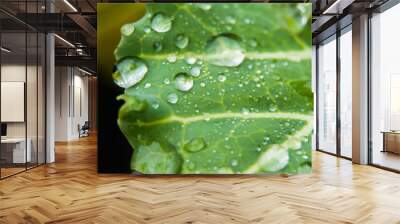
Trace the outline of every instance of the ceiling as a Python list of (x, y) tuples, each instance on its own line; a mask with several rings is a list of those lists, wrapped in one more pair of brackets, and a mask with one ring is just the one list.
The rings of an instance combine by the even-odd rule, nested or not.
[[(59, 56), (57, 62), (61, 64), (82, 63), (82, 66), (86, 66), (92, 70), (96, 70), (96, 34), (97, 20), (96, 3), (101, 2), (136, 2), (127, 0), (47, 0), (47, 5), (45, 0), (25, 1), (27, 0), (0, 0), (0, 20), (3, 32), (9, 32), (1, 38), (4, 38), (3, 43), (9, 42), (11, 47), (17, 49), (15, 55), (18, 52), (23, 53), (25, 41), (22, 34), (18, 34), (21, 30), (25, 30), (26, 27), (43, 32), (55, 32), (60, 38), (55, 38), (56, 50), (56, 56)], [(333, 27), (337, 21), (346, 17), (354, 16), (361, 12), (379, 6), (388, 0), (293, 0), (289, 2), (310, 2), (313, 4), (313, 22), (312, 27), (314, 43), (318, 42), (321, 37), (328, 34), (329, 28)], [(287, 0), (271, 0), (267, 1), (259, 0), (250, 2), (288, 2)], [(28, 54), (32, 51), (28, 46)]]

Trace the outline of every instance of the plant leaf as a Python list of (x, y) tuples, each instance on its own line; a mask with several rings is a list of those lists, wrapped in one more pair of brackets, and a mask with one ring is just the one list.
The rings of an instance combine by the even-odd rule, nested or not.
[[(126, 101), (120, 110), (118, 121), (120, 128), (135, 151), (132, 157), (132, 171), (147, 173), (274, 173), (282, 172), (289, 173), (309, 172), (311, 165), (311, 135), (313, 127), (313, 95), (311, 89), (311, 49), (310, 30), (311, 4), (199, 4), (146, 4), (147, 11), (142, 19), (131, 25), (135, 26), (123, 34), (115, 53), (116, 60), (124, 65), (122, 70), (115, 75), (116, 83), (125, 88), (125, 93), (118, 98)], [(126, 62), (141, 62), (127, 67)], [(139, 78), (129, 76), (139, 74)]]

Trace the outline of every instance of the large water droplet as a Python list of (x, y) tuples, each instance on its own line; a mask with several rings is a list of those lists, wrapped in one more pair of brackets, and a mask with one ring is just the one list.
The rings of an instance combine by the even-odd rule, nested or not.
[(209, 41), (205, 49), (206, 54), (205, 59), (206, 60), (213, 65), (231, 67), (235, 67), (241, 64), (244, 60), (245, 56), (241, 47), (239, 43), (236, 39), (232, 38), (233, 35), (220, 35), (216, 37)]
[(189, 42), (189, 38), (183, 34), (178, 34), (175, 39), (175, 46), (180, 49), (183, 49), (187, 47)]
[(191, 76), (190, 76), (186, 73), (178, 73), (175, 77), (175, 86), (178, 90), (183, 91), (189, 91), (193, 86), (193, 80)]
[(156, 13), (153, 17), (151, 22), (151, 26), (153, 30), (160, 33), (167, 32), (171, 29), (172, 25), (172, 21), (169, 17), (162, 13)]
[(168, 102), (172, 104), (176, 104), (178, 102), (178, 98), (177, 94), (173, 93), (169, 93), (171, 94), (168, 94), (167, 99)]
[(204, 149), (205, 149), (206, 145), (205, 140), (202, 138), (197, 138), (193, 139), (186, 144), (184, 146), (185, 151), (192, 152), (198, 152)]
[(117, 69), (117, 71), (113, 74), (114, 82), (119, 86), (123, 88), (128, 88), (135, 85), (141, 81), (147, 73), (148, 69), (146, 65), (143, 60), (140, 59), (135, 57), (128, 57), (130, 58), (126, 58), (121, 61), (116, 65)]
[(134, 31), (135, 30), (134, 23), (130, 23), (128, 24), (124, 24), (121, 28), (121, 34), (125, 36), (127, 36), (131, 35)]
[(197, 66), (195, 67), (194, 67), (190, 70), (190, 74), (195, 77), (198, 77), (199, 76), (201, 71), (201, 67)]

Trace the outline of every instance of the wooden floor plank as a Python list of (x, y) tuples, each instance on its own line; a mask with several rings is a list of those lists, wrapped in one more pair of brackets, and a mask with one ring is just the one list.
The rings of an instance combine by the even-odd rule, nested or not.
[(274, 176), (233, 176), (213, 177), (201, 176), (179, 177), (150, 177), (115, 174), (111, 175), (97, 174), (96, 167), (97, 156), (96, 139), (94, 136), (69, 143), (56, 144), (56, 163), (40, 167), (0, 181), (0, 223), (158, 223), (308, 223), (400, 223), (400, 175), (368, 166), (355, 165), (348, 161), (318, 152), (313, 152), (313, 173), (309, 175), (297, 175), (288, 177)]

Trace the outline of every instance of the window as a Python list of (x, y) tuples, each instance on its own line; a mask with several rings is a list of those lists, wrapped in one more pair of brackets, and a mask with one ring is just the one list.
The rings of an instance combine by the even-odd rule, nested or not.
[(349, 26), (343, 30), (342, 30), (340, 38), (340, 154), (345, 157), (352, 158), (352, 33), (351, 26)]
[(336, 153), (336, 90), (336, 75), (337, 77), (336, 68), (336, 36), (333, 36), (323, 43), (319, 45), (318, 52), (318, 99), (318, 149), (320, 150), (332, 153)]
[[(0, 12), (0, 17), (10, 22), (0, 24), (0, 45), (1, 49), (0, 66), (0, 89), (1, 95), (0, 99), (1, 125), (0, 164), (0, 178), (4, 178), (37, 166), (41, 164), (45, 163), (45, 60), (46, 56), (45, 49), (45, 35), (39, 31), (18, 20), (7, 14)], [(32, 13), (37, 13), (42, 9), (39, 7), (45, 3), (43, 1), (25, 2), (18, 2), (18, 12), (22, 16), (25, 12)], [(13, 2), (1, 2), (0, 6), (5, 6)]]
[(375, 14), (371, 19), (371, 42), (371, 78), (370, 119), (371, 121), (370, 130), (372, 145), (370, 156), (371, 162), (376, 165), (386, 167), (391, 169), (400, 170), (400, 82), (400, 66), (398, 54), (400, 51), (400, 33), (397, 27), (400, 20), (400, 5), (397, 5), (381, 13)]

